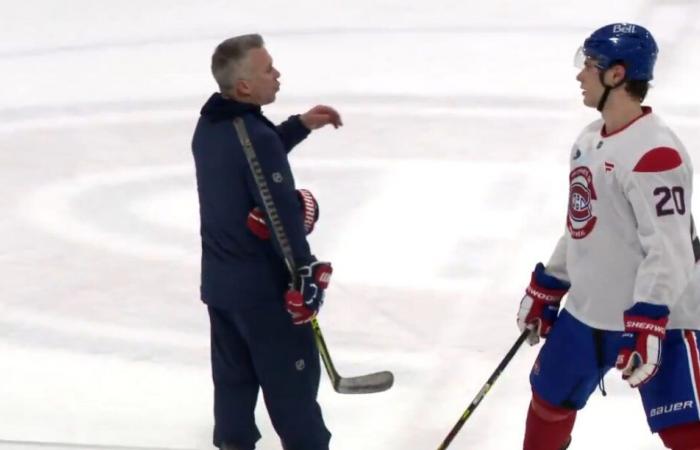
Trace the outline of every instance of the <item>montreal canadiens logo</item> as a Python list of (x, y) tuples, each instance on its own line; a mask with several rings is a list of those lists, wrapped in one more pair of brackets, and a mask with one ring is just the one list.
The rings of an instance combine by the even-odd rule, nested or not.
[(583, 166), (574, 169), (570, 174), (570, 188), (567, 226), (572, 238), (577, 239), (585, 238), (593, 229), (597, 220), (593, 214), (592, 201), (597, 198), (593, 184), (593, 179), (591, 171), (587, 167)]

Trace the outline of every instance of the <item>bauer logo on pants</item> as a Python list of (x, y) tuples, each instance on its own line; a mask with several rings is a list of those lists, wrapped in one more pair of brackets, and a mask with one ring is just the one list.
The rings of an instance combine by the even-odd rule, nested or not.
[(654, 417), (660, 415), (683, 410), (693, 408), (693, 403), (692, 399), (687, 401), (675, 403), (657, 407), (650, 410), (649, 415), (650, 417)]

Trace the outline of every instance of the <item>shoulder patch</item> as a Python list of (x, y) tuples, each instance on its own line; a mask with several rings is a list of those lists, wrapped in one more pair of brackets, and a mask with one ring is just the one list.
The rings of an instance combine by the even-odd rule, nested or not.
[(638, 162), (634, 168), (634, 172), (661, 172), (671, 170), (682, 165), (683, 162), (680, 155), (677, 150), (667, 147), (657, 147), (646, 152)]

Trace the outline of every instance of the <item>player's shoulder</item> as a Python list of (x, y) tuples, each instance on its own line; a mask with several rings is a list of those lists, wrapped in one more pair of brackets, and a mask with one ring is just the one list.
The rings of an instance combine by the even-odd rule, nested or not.
[(671, 146), (664, 146), (662, 145), (644, 150), (633, 162), (632, 172), (645, 173), (663, 172), (675, 169), (684, 165), (684, 158), (682, 154), (678, 149)]
[(645, 116), (635, 127), (631, 129), (625, 144), (626, 161), (631, 171), (641, 173), (663, 172), (673, 170), (686, 164), (690, 164), (689, 158), (683, 145), (673, 132), (658, 115), (652, 113)]
[(582, 136), (592, 134), (600, 135), (604, 125), (604, 121), (601, 117), (591, 122), (583, 128), (580, 134)]
[(575, 143), (573, 147), (575, 153), (580, 148), (586, 148), (591, 142), (595, 142), (599, 140), (601, 131), (603, 127), (604, 123), (602, 118), (591, 122), (587, 125), (581, 130), (576, 138)]
[(666, 123), (656, 114), (652, 113), (642, 125), (639, 143), (632, 155), (632, 171), (641, 173), (663, 172), (676, 169), (684, 165), (690, 166), (690, 159), (682, 143)]

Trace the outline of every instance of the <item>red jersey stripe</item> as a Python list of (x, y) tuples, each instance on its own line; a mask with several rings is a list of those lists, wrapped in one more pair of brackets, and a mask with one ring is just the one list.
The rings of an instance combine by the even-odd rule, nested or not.
[(700, 397), (700, 358), (695, 333), (689, 330), (684, 330), (684, 336), (689, 354), (689, 362), (691, 370), (693, 386), (694, 386), (696, 399)]
[(668, 147), (659, 147), (648, 151), (648, 152), (643, 155), (634, 168), (634, 172), (661, 172), (671, 170), (682, 165), (682, 159), (678, 151)]

